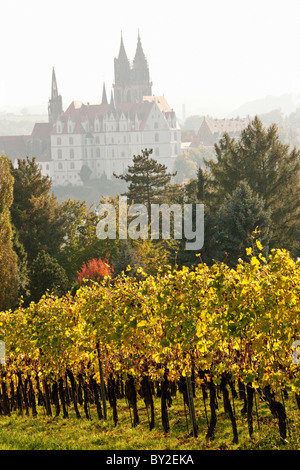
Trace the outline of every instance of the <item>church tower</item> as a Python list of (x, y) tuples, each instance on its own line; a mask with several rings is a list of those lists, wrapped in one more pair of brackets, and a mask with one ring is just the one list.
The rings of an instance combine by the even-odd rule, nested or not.
[(58, 94), (58, 90), (55, 72), (54, 68), (53, 66), (52, 74), (51, 93), (51, 97), (49, 101), (48, 108), (48, 115), (49, 123), (53, 124), (62, 112), (63, 111), (62, 106), (62, 99), (61, 95)]
[(138, 39), (136, 51), (131, 72), (131, 80), (132, 96), (133, 102), (138, 102), (143, 100), (143, 96), (152, 96), (152, 84), (150, 81), (150, 77), (148, 63), (143, 50), (140, 37), (140, 34), (138, 34)]
[(117, 104), (126, 102), (129, 103), (131, 102), (130, 78), (130, 64), (124, 47), (123, 38), (121, 34), (121, 40), (118, 58), (114, 58), (114, 70), (115, 76), (114, 91), (115, 103)]
[(114, 70), (115, 74), (114, 87), (114, 96), (116, 104), (123, 103), (132, 103), (141, 102), (144, 96), (152, 96), (152, 84), (150, 81), (149, 67), (141, 43), (140, 34), (138, 34), (138, 39), (136, 51), (132, 66), (132, 68), (125, 51), (122, 35), (121, 36), (121, 43), (118, 58), (114, 58)]

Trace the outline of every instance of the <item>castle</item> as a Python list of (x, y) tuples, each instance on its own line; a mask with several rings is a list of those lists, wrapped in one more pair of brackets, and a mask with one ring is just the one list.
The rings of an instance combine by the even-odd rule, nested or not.
[(152, 157), (172, 170), (175, 158), (180, 153), (181, 141), (181, 132), (174, 110), (170, 108), (164, 96), (153, 96), (148, 63), (141, 44), (140, 33), (138, 38), (135, 56), (131, 65), (125, 50), (122, 35), (118, 57), (114, 59), (114, 83), (109, 97), (107, 96), (105, 82), (102, 89), (102, 99), (100, 104), (92, 104), (73, 101), (64, 112), (62, 98), (58, 91), (56, 76), (54, 68), (52, 72), (51, 95), (48, 106), (48, 122), (35, 124), (32, 134), (26, 138), (24, 144), (27, 148), (27, 155), (35, 157), (40, 166), (42, 174), (50, 176), (53, 186), (81, 186), (86, 179), (97, 179), (104, 175), (111, 180), (113, 173), (123, 174), (131, 163), (133, 155), (141, 154), (142, 149), (153, 149)]

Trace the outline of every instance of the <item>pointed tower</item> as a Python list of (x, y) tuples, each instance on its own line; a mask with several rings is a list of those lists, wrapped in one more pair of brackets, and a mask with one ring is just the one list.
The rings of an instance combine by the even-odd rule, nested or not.
[(54, 68), (53, 66), (52, 74), (51, 93), (51, 97), (48, 104), (48, 115), (49, 123), (53, 124), (57, 119), (62, 112), (63, 111), (62, 106), (62, 99), (61, 95), (58, 94), (58, 90), (55, 72)]
[(143, 100), (143, 96), (152, 96), (152, 84), (150, 81), (149, 66), (143, 50), (140, 37), (140, 33), (138, 33), (138, 37), (137, 46), (132, 68), (131, 74), (132, 92), (132, 96), (135, 103)]
[(106, 90), (105, 83), (103, 83), (102, 99), (101, 105), (102, 104), (108, 104), (107, 96), (106, 94)]
[(122, 34), (121, 35), (121, 40), (118, 58), (114, 58), (114, 72), (115, 76), (114, 85), (114, 96), (116, 104), (120, 103), (129, 102), (131, 101), (130, 88), (131, 73), (130, 64), (124, 46)]
[(109, 114), (112, 113), (115, 117), (116, 115), (116, 111), (115, 102), (114, 98), (113, 91), (111, 91), (110, 103), (109, 108)]

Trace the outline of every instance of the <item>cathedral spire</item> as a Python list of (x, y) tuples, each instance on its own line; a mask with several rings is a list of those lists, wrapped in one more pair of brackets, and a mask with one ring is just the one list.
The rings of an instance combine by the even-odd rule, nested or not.
[(113, 90), (111, 90), (110, 104), (109, 108), (109, 112), (113, 114), (114, 116), (116, 112), (115, 102), (114, 97)]
[(62, 112), (62, 99), (61, 95), (58, 94), (58, 90), (56, 76), (54, 66), (52, 70), (51, 92), (51, 97), (48, 104), (48, 116), (49, 122), (53, 124), (57, 119)]
[(126, 101), (127, 101), (127, 91), (130, 87), (131, 75), (130, 63), (125, 50), (122, 33), (121, 34), (121, 39), (119, 53), (118, 58), (114, 58), (114, 74), (115, 78), (114, 83), (115, 95), (115, 99), (116, 103), (120, 103)]
[(141, 41), (140, 33), (138, 30), (138, 37), (136, 51), (135, 56), (133, 61), (132, 72), (132, 83), (134, 98), (138, 101), (142, 101), (143, 96), (152, 96), (152, 84), (150, 81), (150, 77), (148, 63), (144, 53)]
[(121, 34), (121, 38), (120, 47), (119, 51), (118, 60), (122, 60), (127, 61), (129, 62), (125, 49), (123, 40), (122, 31)]
[(52, 76), (51, 91), (51, 98), (52, 100), (57, 98), (58, 96), (58, 90), (56, 78), (55, 71), (54, 67), (53, 66), (52, 72)]
[(148, 65), (147, 60), (144, 53), (141, 41), (140, 33), (138, 30), (138, 37), (136, 51), (135, 56), (133, 62), (133, 67), (137, 67), (144, 68), (148, 70)]
[(106, 90), (105, 83), (103, 83), (102, 99), (102, 104), (108, 104), (107, 96), (106, 94)]

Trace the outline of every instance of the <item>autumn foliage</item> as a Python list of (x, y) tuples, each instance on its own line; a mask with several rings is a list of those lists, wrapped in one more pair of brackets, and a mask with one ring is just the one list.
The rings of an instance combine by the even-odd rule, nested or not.
[(81, 269), (77, 275), (77, 282), (80, 283), (85, 279), (90, 279), (96, 281), (100, 281), (106, 276), (112, 276), (114, 271), (112, 266), (110, 266), (109, 262), (108, 257), (103, 260), (100, 258), (94, 258), (90, 260), (83, 264)]

